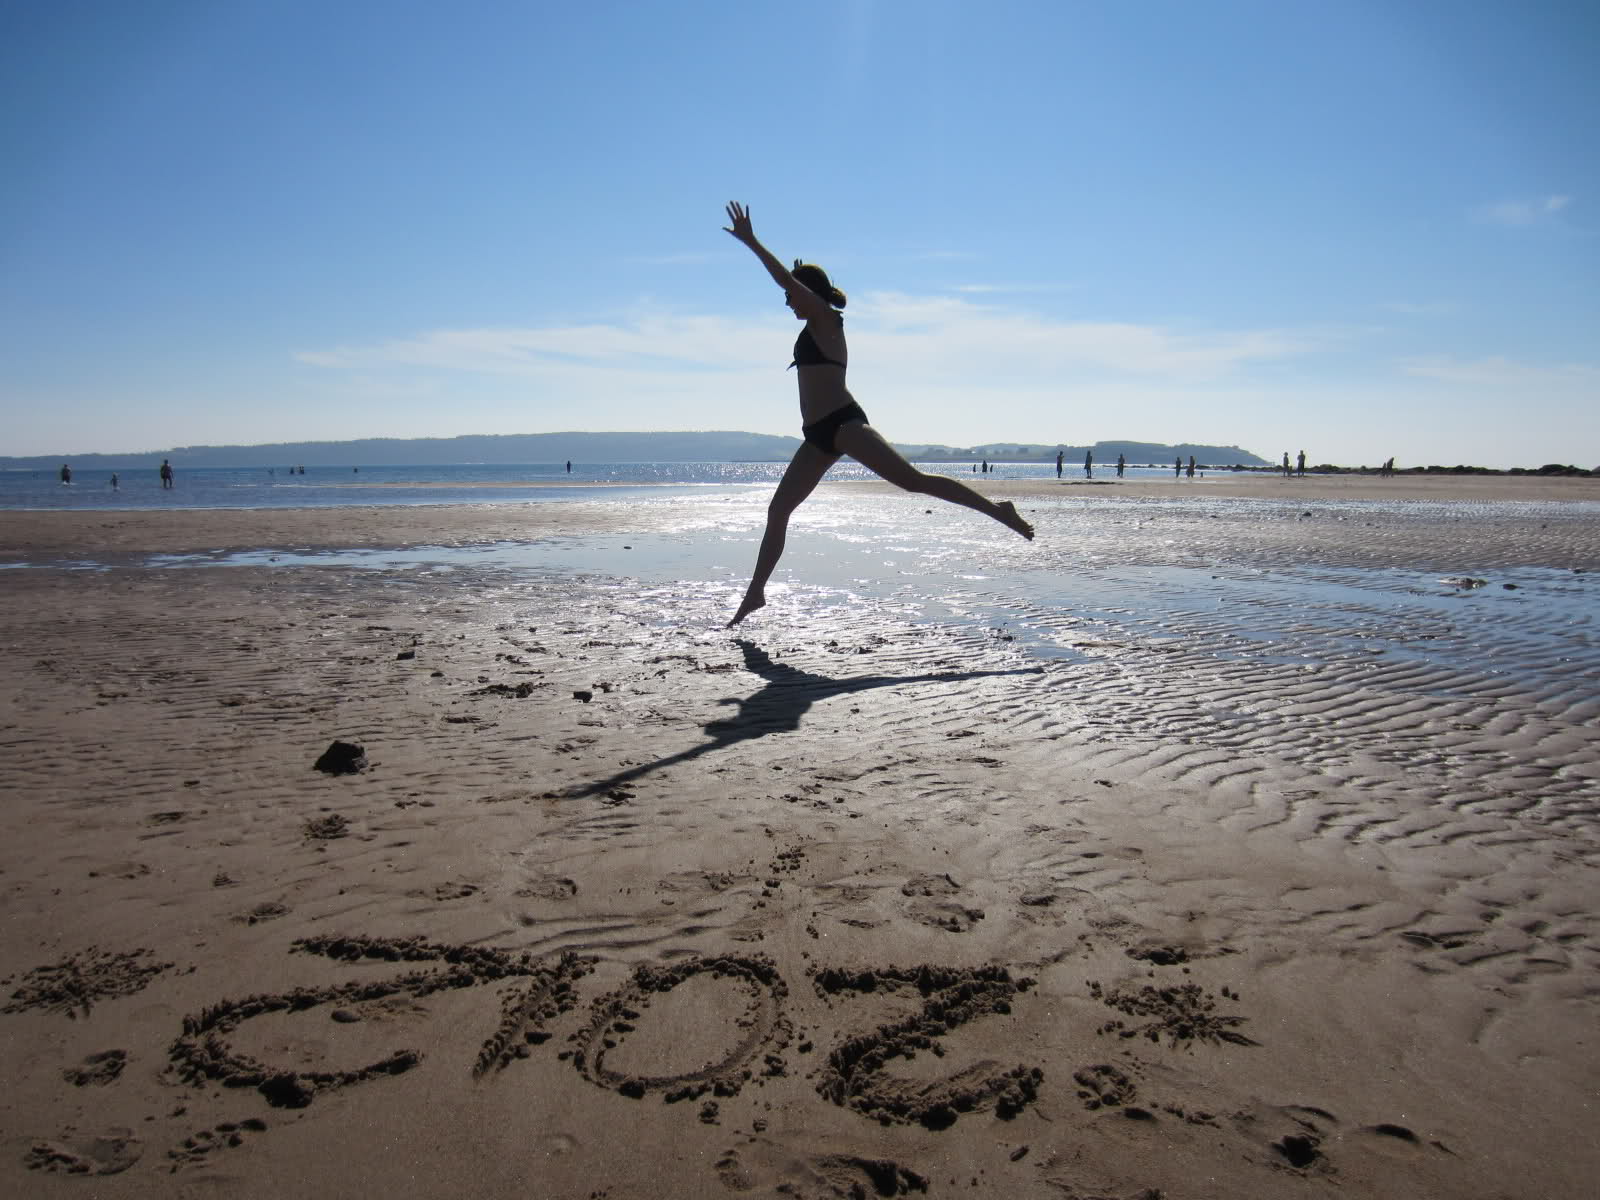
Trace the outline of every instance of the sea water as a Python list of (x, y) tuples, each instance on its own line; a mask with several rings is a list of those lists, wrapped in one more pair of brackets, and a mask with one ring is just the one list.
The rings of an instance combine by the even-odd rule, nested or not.
[[(0, 510), (136, 510), (182, 508), (283, 508), (474, 503), (584, 499), (616, 495), (619, 488), (659, 494), (664, 488), (699, 493), (720, 489), (731, 492), (774, 486), (786, 468), (785, 462), (706, 462), (574, 463), (569, 473), (563, 463), (525, 464), (460, 464), (397, 466), (307, 467), (302, 475), (283, 468), (176, 468), (173, 488), (162, 489), (156, 468), (120, 469), (116, 488), (107, 469), (73, 470), (71, 484), (62, 484), (54, 470), (0, 470)], [(970, 463), (923, 463), (920, 469), (972, 480), (1019, 480), (1055, 478), (1053, 463), (995, 464), (987, 475)], [(874, 479), (864, 467), (844, 459), (829, 472), (829, 480)], [(1170, 468), (1128, 468), (1128, 478), (1173, 477)], [(1064, 472), (1063, 478), (1083, 479), (1082, 466)], [(1114, 468), (1096, 470), (1095, 479), (1115, 478)]]
[[(808, 610), (867, 603), (913, 622), (983, 629), (1038, 657), (1086, 661), (1112, 648), (1204, 644), (1215, 657), (1249, 660), (1267, 671), (1363, 661), (1422, 661), (1485, 678), (1511, 678), (1540, 698), (1583, 704), (1600, 695), (1600, 570), (1528, 565), (1494, 570), (1481, 587), (1461, 584), (1484, 570), (1450, 527), (1463, 506), (1414, 501), (1287, 501), (1193, 496), (1140, 500), (1136, 511), (1112, 496), (1026, 502), (1024, 511), (1051, 513), (1049, 542), (1030, 545), (953, 506), (830, 493), (798, 509), (769, 598)], [(754, 559), (769, 496), (783, 463), (575, 464), (569, 477), (562, 464), (333, 468), (308, 468), (306, 475), (214, 468), (180, 472), (177, 487), (163, 492), (153, 473), (124, 472), (120, 490), (82, 473), (69, 488), (27, 472), (0, 473), (0, 508), (278, 508), (437, 504), (509, 505), (565, 500), (616, 506), (621, 534), (578, 533), (463, 547), (226, 550), (99, 560), (0, 561), (5, 567), (335, 567), (446, 575), (479, 571), (579, 575), (627, 586), (673, 584), (738, 599)], [(1309, 508), (1321, 519), (1357, 523), (1403, 512), (1439, 528), (1438, 547), (1457, 547), (1455, 560), (1436, 548), (1429, 562), (1378, 567), (1316, 563), (1265, 564), (1155, 535), (1136, 541), (1134, 520), (1158, 529), (1169, 517), (1222, 518), (1218, 523), (1299, 519)], [(1465, 505), (1476, 515), (1511, 516), (1530, 531), (1555, 518), (1600, 520), (1600, 504)], [(1054, 479), (1054, 464), (1002, 464), (987, 479)], [(840, 463), (836, 479), (871, 478), (862, 468)], [(971, 479), (960, 463), (930, 468)]]
[[(753, 623), (771, 622), (785, 603), (807, 612), (866, 604), (910, 622), (982, 629), (1039, 658), (1087, 661), (1123, 647), (1149, 651), (1204, 644), (1215, 658), (1253, 661), (1265, 671), (1365, 662), (1421, 661), (1480, 677), (1507, 677), (1542, 698), (1600, 696), (1600, 571), (1527, 565), (1494, 569), (1479, 587), (1470, 543), (1449, 570), (1443, 560), (1380, 567), (1301, 562), (1273, 565), (1185, 543), (1151, 555), (1165, 543), (1117, 533), (1113, 521), (1127, 522), (1127, 503), (1108, 498), (1025, 503), (1049, 534), (1048, 542), (1028, 544), (953, 506), (902, 503), (834, 494), (819, 497), (796, 512), (783, 560), (768, 592), (776, 608)], [(663, 471), (668, 481), (644, 495), (637, 477), (612, 487), (553, 488), (547, 499), (585, 497), (590, 505), (616, 505), (622, 533), (574, 533), (476, 545), (314, 549), (285, 547), (123, 557), (111, 561), (43, 561), (9, 564), (104, 570), (113, 566), (333, 568), (430, 574), (567, 575), (625, 587), (670, 585), (736, 602), (754, 560), (771, 484), (734, 471), (738, 482), (688, 481)], [(1295, 519), (1308, 503), (1196, 498), (1139, 502), (1144, 517), (1203, 516), (1227, 507), (1236, 521)], [(1322, 517), (1355, 521), (1401, 509), (1446, 523), (1446, 505), (1414, 502), (1339, 501), (1319, 504)], [(1505, 504), (1533, 525), (1549, 506)], [(493, 503), (522, 503), (527, 497), (495, 489)], [(670, 625), (683, 619), (668, 607), (659, 618)], [(484, 504), (484, 489), (467, 496)]]

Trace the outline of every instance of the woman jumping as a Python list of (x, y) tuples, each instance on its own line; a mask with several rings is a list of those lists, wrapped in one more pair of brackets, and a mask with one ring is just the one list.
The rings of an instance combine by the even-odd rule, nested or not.
[(766, 605), (764, 589), (784, 550), (788, 522), (795, 509), (810, 495), (830, 467), (845, 453), (893, 485), (911, 492), (929, 495), (982, 512), (1031, 541), (1035, 532), (1010, 501), (994, 503), (954, 478), (924, 473), (912, 466), (873, 428), (845, 385), (847, 350), (841, 314), (847, 300), (821, 267), (796, 260), (793, 270), (786, 269), (755, 237), (748, 207), (732, 201), (726, 210), (732, 225), (723, 229), (752, 250), (786, 295), (785, 303), (806, 325), (794, 344), (804, 441), (789, 464), (769, 504), (767, 522), (750, 585), (729, 627)]

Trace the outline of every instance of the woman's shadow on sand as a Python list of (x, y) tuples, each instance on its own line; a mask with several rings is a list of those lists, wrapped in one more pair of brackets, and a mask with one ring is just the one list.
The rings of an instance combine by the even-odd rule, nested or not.
[(606, 778), (573, 788), (569, 794), (579, 796), (607, 793), (658, 770), (761, 737), (797, 730), (805, 714), (820, 700), (888, 686), (929, 682), (956, 682), (986, 677), (1040, 674), (1041, 667), (977, 671), (942, 671), (911, 675), (873, 675), (836, 679), (777, 662), (752, 642), (740, 638), (736, 642), (743, 655), (745, 668), (767, 681), (761, 689), (746, 697), (725, 697), (717, 703), (737, 707), (737, 713), (708, 722), (704, 728), (710, 740), (652, 762), (636, 765)]

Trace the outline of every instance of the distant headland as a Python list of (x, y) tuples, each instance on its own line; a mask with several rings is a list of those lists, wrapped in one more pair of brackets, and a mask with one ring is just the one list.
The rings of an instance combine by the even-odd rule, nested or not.
[[(797, 437), (726, 431), (686, 431), (682, 432), (568, 432), (496, 435), (466, 435), (450, 438), (377, 438), (250, 445), (180, 446), (145, 452), (0, 456), (0, 469), (57, 469), (63, 461), (85, 469), (134, 469), (158, 466), (163, 458), (185, 467), (385, 466), (577, 462), (759, 462), (788, 460), (801, 443)], [(1082, 464), (1085, 453), (1091, 450), (1097, 463), (1114, 463), (1119, 453), (1132, 463), (1165, 463), (1190, 456), (1213, 466), (1269, 466), (1265, 459), (1235, 446), (1104, 441), (1092, 445), (1040, 444), (1006, 441), (964, 447), (936, 444), (896, 444), (903, 454), (920, 461), (1052, 462), (1059, 451), (1069, 463)]]
[[(514, 465), (548, 463), (786, 462), (801, 443), (796, 437), (732, 431), (610, 432), (569, 432), (463, 436), (448, 438), (375, 438), (248, 445), (182, 446), (142, 452), (0, 456), (0, 470), (57, 470), (64, 461), (75, 469), (132, 470), (157, 467), (164, 458), (183, 468), (383, 467), (433, 465)], [(1113, 467), (1119, 454), (1131, 465), (1170, 465), (1193, 457), (1198, 470), (1278, 471), (1281, 465), (1234, 445), (1104, 440), (1088, 445), (1002, 441), (968, 446), (922, 443), (896, 443), (897, 448), (911, 460), (925, 462), (1053, 463), (1059, 452), (1067, 468), (1081, 470), (1086, 453), (1092, 453), (1097, 468)], [(1444, 474), (1600, 476), (1600, 469), (1552, 463), (1536, 467), (1500, 469), (1466, 465), (1410, 465), (1393, 468), (1395, 474)], [(1379, 466), (1347, 466), (1307, 461), (1306, 469), (1317, 474), (1376, 472)]]

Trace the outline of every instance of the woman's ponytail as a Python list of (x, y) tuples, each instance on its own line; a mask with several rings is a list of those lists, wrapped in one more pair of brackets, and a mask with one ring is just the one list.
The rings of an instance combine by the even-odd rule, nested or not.
[(794, 279), (823, 299), (832, 307), (842, 309), (846, 307), (847, 298), (844, 292), (833, 285), (825, 271), (819, 266), (796, 259), (792, 273)]

